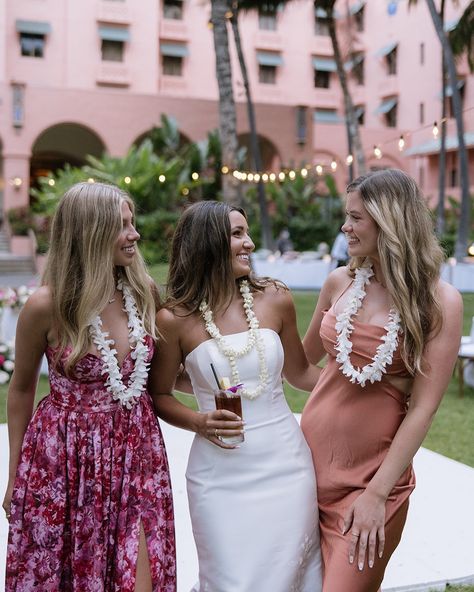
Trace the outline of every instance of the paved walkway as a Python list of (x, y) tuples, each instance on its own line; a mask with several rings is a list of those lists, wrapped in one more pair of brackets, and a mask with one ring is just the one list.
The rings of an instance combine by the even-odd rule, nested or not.
[[(413, 494), (407, 523), (402, 541), (389, 565), (383, 585), (383, 592), (427, 592), (431, 590), (445, 590), (445, 583), (474, 583), (474, 469), (422, 448), (415, 457), (415, 469), (417, 476), (417, 486)], [(175, 506), (178, 562), (178, 592), (189, 592), (197, 577), (197, 562), (186, 499), (185, 471), (189, 449), (193, 437), (191, 433), (163, 424), (162, 426), (169, 458), (172, 476)], [(7, 474), (8, 450), (6, 425), (0, 423), (0, 488), (3, 496)], [(0, 573), (4, 572), (7, 523), (2, 513), (0, 520)]]

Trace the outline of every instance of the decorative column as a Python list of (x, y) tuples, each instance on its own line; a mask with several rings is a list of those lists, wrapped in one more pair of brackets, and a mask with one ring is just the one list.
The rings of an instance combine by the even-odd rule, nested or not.
[(10, 209), (29, 206), (30, 162), (30, 154), (10, 153), (3, 153), (3, 160), (4, 189), (3, 202), (3, 216)]

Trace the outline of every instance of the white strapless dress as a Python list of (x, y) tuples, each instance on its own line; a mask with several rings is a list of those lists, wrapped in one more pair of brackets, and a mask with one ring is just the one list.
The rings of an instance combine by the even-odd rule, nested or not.
[[(242, 412), (245, 423), (245, 440), (238, 449), (225, 450), (197, 435), (192, 444), (186, 475), (191, 518), (199, 563), (199, 581), (190, 592), (320, 592), (322, 588), (316, 485), (311, 454), (297, 422), (287, 404), (282, 387), (283, 350), (278, 333), (270, 329), (259, 329), (264, 343), (269, 377), (265, 391), (254, 400), (242, 399)], [(191, 379), (200, 410), (206, 412), (216, 409), (213, 394), (215, 382), (210, 366), (211, 361), (220, 376), (230, 376), (228, 360), (221, 355), (214, 340), (210, 339), (202, 343), (187, 356), (185, 366)], [(250, 391), (257, 387), (259, 371), (258, 356), (255, 349), (237, 361), (240, 379)], [(223, 337), (225, 341), (237, 349), (244, 347), (249, 333), (243, 332)]]

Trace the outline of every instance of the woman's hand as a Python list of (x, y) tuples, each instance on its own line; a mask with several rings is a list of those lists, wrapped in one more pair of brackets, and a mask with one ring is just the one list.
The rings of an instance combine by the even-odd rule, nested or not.
[(238, 445), (225, 443), (219, 438), (224, 437), (229, 437), (241, 435), (244, 431), (243, 427), (244, 423), (240, 417), (231, 411), (222, 409), (202, 414), (198, 425), (197, 433), (202, 437), (207, 439), (214, 444), (222, 448), (231, 449), (238, 447)]
[(385, 499), (369, 490), (365, 490), (353, 503), (350, 507), (345, 517), (343, 529), (343, 534), (347, 533), (350, 541), (349, 548), (349, 561), (352, 565), (356, 556), (356, 549), (358, 545), (358, 554), (357, 559), (358, 567), (362, 572), (366, 559), (366, 554), (368, 557), (368, 564), (371, 569), (374, 564), (377, 540), (378, 538), (378, 556), (381, 558), (383, 554), (385, 543)]
[(3, 508), (5, 512), (6, 519), (9, 521), (10, 519), (11, 505), (11, 501), (14, 482), (13, 484), (13, 481), (8, 483), (7, 488), (2, 505)]

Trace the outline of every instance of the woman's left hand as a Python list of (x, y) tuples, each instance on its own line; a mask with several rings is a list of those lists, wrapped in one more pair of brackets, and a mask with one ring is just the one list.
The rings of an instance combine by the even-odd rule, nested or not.
[(358, 550), (357, 561), (359, 570), (363, 570), (367, 556), (369, 568), (373, 567), (374, 563), (377, 540), (378, 538), (378, 556), (382, 557), (385, 544), (385, 500), (376, 494), (366, 489), (353, 503), (350, 507), (345, 517), (343, 529), (343, 534), (347, 534), (349, 538), (349, 562), (353, 563), (356, 556), (356, 550), (358, 545)]

